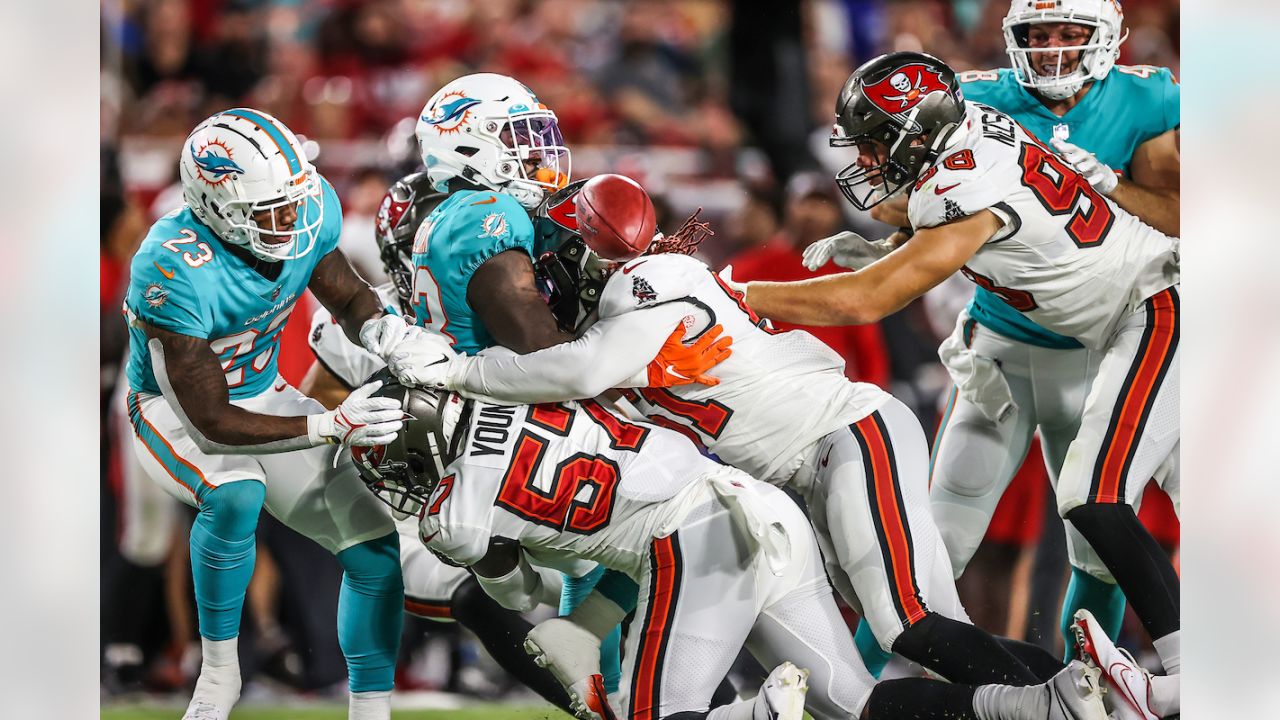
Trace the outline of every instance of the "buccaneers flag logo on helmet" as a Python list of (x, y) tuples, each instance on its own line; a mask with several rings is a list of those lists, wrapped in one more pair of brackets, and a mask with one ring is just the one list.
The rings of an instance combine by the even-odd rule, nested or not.
[(930, 94), (936, 92), (947, 93), (948, 87), (937, 73), (924, 65), (916, 63), (904, 66), (879, 82), (864, 86), (865, 96), (878, 108), (891, 115), (900, 115), (914, 107)]

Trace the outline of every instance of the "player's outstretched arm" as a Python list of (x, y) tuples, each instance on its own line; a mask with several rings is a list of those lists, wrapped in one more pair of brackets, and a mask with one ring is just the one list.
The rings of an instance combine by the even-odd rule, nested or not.
[(174, 333), (138, 320), (148, 337), (148, 348), (155, 376), (163, 393), (199, 448), (207, 454), (262, 454), (284, 452), (338, 442), (355, 445), (370, 445), (388, 442), (403, 425), (399, 404), (387, 398), (368, 398), (372, 386), (366, 386), (336, 409), (323, 414), (287, 417), (255, 413), (231, 404), (226, 379), (217, 357), (210, 348), (206, 339)]
[(343, 253), (336, 248), (319, 261), (313, 271), (308, 287), (319, 301), (336, 319), (349, 339), (357, 345), (361, 345), (360, 331), (366, 322), (386, 314), (385, 308), (372, 288), (356, 273)]
[(477, 268), (469, 282), (466, 295), (467, 302), (499, 344), (521, 354), (535, 351), (575, 339), (573, 335), (560, 329), (550, 309), (537, 290), (532, 262), (522, 249), (503, 251), (488, 259)]
[(504, 538), (492, 538), (487, 554), (472, 566), (477, 580), (486, 593), (505, 608), (519, 612), (530, 612), (540, 603), (552, 601), (552, 588), (544, 587), (543, 575), (531, 565), (518, 542)]
[(810, 326), (833, 326), (871, 323), (897, 311), (959, 270), (1001, 227), (1001, 221), (988, 209), (965, 218), (931, 228), (918, 229), (912, 238), (888, 255), (859, 271), (794, 282), (751, 282), (746, 284), (746, 301), (759, 315), (781, 321)]
[(1145, 142), (1136, 149), (1130, 164), (1132, 181), (1120, 178), (1110, 197), (1124, 209), (1161, 232), (1173, 236), (1180, 236), (1180, 153), (1177, 129), (1173, 129)]
[[(633, 311), (602, 319), (593, 325), (578, 339), (524, 355), (459, 357), (452, 361), (445, 383), (446, 389), (520, 403), (554, 402), (595, 397), (612, 388), (627, 387), (669, 386), (699, 378), (707, 363), (720, 359), (717, 353), (729, 354), (728, 340), (721, 340), (717, 351), (715, 337), (687, 349), (680, 342), (684, 334), (682, 318), (694, 309), (683, 303), (670, 303), (665, 305)], [(673, 352), (689, 351), (674, 362), (662, 362), (650, 373), (654, 358), (668, 353), (668, 345)], [(680, 360), (694, 360), (693, 364), (673, 369), (682, 377), (667, 378), (664, 372), (667, 365), (682, 364)], [(713, 356), (699, 362), (708, 353)]]

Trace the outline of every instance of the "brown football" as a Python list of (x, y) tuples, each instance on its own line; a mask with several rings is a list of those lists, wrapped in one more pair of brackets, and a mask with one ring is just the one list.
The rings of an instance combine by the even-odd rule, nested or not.
[(650, 245), (656, 229), (655, 211), (652, 202), (644, 189), (632, 179), (618, 174), (605, 174), (590, 178), (574, 199), (579, 232), (587, 246), (602, 258), (613, 261), (625, 262), (641, 255)]

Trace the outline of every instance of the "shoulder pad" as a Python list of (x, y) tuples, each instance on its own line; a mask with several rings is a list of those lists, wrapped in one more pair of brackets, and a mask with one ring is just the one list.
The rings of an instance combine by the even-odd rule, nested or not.
[(993, 153), (983, 153), (981, 148), (963, 147), (946, 154), (918, 181), (911, 194), (908, 204), (908, 215), (913, 228), (928, 228), (958, 220), (987, 208), (1003, 200), (1006, 194), (991, 179), (994, 162), (999, 162), (1000, 158)]
[(694, 258), (679, 254), (657, 254), (642, 256), (626, 263), (610, 277), (602, 294), (599, 310), (600, 318), (608, 317), (689, 297), (695, 294), (697, 282), (705, 278), (709, 270), (705, 264)]

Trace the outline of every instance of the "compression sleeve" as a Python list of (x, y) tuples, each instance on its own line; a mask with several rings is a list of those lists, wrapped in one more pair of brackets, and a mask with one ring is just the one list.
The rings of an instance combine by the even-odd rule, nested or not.
[(646, 367), (657, 354), (672, 331), (692, 309), (687, 303), (672, 302), (601, 319), (576, 340), (524, 355), (462, 357), (453, 361), (446, 383), (448, 388), (465, 396), (474, 395), (518, 403), (540, 403), (592, 398), (609, 389), (617, 387), (643, 387), (647, 385)]

